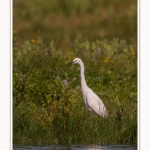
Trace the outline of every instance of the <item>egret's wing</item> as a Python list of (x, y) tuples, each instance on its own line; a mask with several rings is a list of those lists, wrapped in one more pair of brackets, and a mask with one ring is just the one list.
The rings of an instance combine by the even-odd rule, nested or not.
[(99, 97), (90, 89), (89, 88), (86, 96), (86, 98), (88, 105), (92, 110), (93, 111), (97, 114), (103, 117), (106, 117), (108, 114), (106, 109), (103, 103)]

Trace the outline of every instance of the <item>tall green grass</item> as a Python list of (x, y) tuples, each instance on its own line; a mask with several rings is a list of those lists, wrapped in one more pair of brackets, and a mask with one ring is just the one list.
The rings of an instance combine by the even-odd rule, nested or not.
[[(29, 41), (25, 41), (21, 46), (14, 46), (13, 51), (13, 140), (14, 146), (25, 145), (39, 145), (62, 144), (109, 144), (128, 143), (137, 144), (137, 55), (135, 47), (130, 45), (123, 40), (118, 39), (89, 41), (78, 37), (73, 43), (74, 47), (73, 51), (66, 51), (66, 53), (61, 49), (56, 49), (57, 44), (53, 41), (46, 43), (40, 38)], [(83, 61), (85, 65), (85, 75), (87, 83), (103, 101), (108, 111), (108, 118), (105, 119), (94, 115), (89, 112), (84, 105), (80, 87), (80, 75), (79, 66), (77, 65), (66, 67), (64, 66), (70, 61), (71, 61), (76, 57), (80, 57)]]

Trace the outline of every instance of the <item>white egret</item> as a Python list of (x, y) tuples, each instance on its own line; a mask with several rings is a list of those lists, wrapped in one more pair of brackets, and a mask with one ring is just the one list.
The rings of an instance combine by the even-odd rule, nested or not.
[(80, 71), (81, 81), (81, 85), (82, 93), (85, 104), (85, 106), (86, 106), (88, 110), (94, 114), (96, 114), (103, 117), (107, 117), (108, 115), (106, 108), (100, 98), (87, 86), (84, 73), (84, 65), (81, 59), (79, 58), (75, 58), (72, 62), (68, 64), (68, 66), (72, 64), (79, 64), (80, 66)]

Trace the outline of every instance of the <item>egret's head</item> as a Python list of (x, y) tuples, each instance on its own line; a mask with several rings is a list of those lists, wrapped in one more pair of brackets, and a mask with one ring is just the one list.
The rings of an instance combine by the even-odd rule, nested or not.
[(75, 58), (73, 61), (66, 65), (68, 66), (74, 64), (79, 64), (81, 60), (80, 58)]
[(72, 63), (74, 64), (79, 63), (80, 63), (81, 59), (79, 58), (75, 58)]

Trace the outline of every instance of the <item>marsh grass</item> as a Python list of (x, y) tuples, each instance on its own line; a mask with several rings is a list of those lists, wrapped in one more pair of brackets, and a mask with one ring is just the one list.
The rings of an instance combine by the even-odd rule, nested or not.
[[(60, 49), (58, 53), (48, 52), (41, 38), (38, 38), (34, 44), (32, 41), (25, 41), (21, 47), (14, 47), (13, 82), (13, 139), (14, 145), (38, 145), (61, 144), (85, 144), (99, 143), (103, 144), (110, 143), (136, 143), (137, 137), (137, 78), (136, 53), (133, 54), (133, 47), (127, 45), (126, 42), (118, 39), (114, 39), (111, 41), (98, 41), (94, 42), (84, 41), (80, 42), (76, 39), (76, 52), (79, 57), (84, 60), (85, 66), (85, 72), (87, 84), (100, 96), (107, 108), (109, 115), (106, 119), (93, 115), (85, 108), (80, 87), (80, 75), (79, 66), (75, 66), (65, 67), (69, 60), (73, 60), (73, 56), (67, 54), (65, 58)], [(49, 43), (49, 47), (54, 50), (56, 45), (53, 41)], [(99, 48), (101, 52), (99, 54)]]

